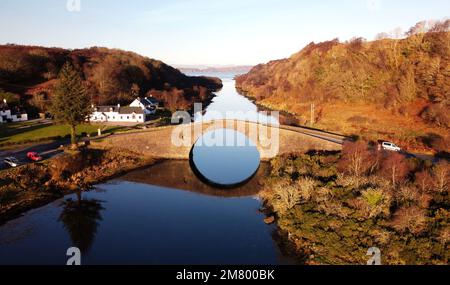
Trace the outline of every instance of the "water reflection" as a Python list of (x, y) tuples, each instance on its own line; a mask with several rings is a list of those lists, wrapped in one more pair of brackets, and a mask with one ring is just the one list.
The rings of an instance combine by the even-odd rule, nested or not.
[(62, 200), (28, 213), (25, 216), (0, 227), (0, 264), (63, 265), (67, 260), (65, 253), (69, 247), (77, 246), (85, 252), (82, 256), (82, 265), (171, 265), (175, 264), (198, 265), (210, 264), (263, 265), (290, 264), (295, 262), (283, 254), (273, 236), (275, 225), (266, 225), (263, 221), (265, 217), (259, 210), (261, 203), (254, 195), (261, 189), (260, 182), (266, 173), (267, 165), (263, 164), (255, 177), (247, 184), (233, 190), (224, 190), (216, 189), (199, 181), (192, 172), (187, 161), (165, 161), (145, 169), (136, 171), (120, 178), (98, 186), (92, 191), (83, 194), (83, 200), (73, 194)]
[(69, 198), (63, 202), (61, 215), (59, 217), (58, 221), (63, 223), (63, 225), (72, 240), (74, 246), (79, 248), (84, 253), (88, 252), (94, 242), (100, 222), (102, 219), (101, 211), (105, 210), (100, 201), (93, 199), (83, 199), (80, 193), (77, 193), (77, 199)]
[(222, 187), (233, 188), (243, 184), (250, 180), (257, 171), (260, 163), (260, 155), (255, 144), (245, 135), (230, 129), (219, 129), (204, 134), (195, 144), (191, 152), (191, 166), (195, 174), (201, 179), (217, 187)]
[(152, 185), (157, 185), (163, 187), (168, 187), (210, 196), (213, 196), (227, 198), (248, 197), (257, 195), (261, 188), (262, 179), (269, 173), (270, 167), (269, 163), (262, 163), (257, 172), (245, 185), (241, 185), (232, 189), (221, 189), (204, 183), (197, 178), (190, 167), (187, 167), (186, 161), (162, 161), (156, 165), (142, 170), (133, 172), (121, 177), (121, 180), (138, 183)]

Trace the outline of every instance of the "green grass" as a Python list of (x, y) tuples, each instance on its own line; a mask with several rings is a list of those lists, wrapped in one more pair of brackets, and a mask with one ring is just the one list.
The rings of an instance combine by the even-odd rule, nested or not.
[[(70, 135), (70, 128), (66, 125), (59, 125), (55, 124), (51, 125), (38, 124), (30, 122), (24, 122), (20, 123), (0, 124), (0, 147), (8, 145), (42, 141), (47, 140), (58, 140)], [(77, 134), (80, 135), (84, 133), (93, 135), (97, 135), (97, 129), (101, 127), (103, 135), (105, 134), (120, 130), (122, 127), (98, 125), (83, 124), (77, 127)]]

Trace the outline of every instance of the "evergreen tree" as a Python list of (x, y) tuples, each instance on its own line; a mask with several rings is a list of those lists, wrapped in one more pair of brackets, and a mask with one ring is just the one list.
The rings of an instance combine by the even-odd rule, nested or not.
[(92, 112), (90, 103), (90, 99), (79, 74), (68, 61), (62, 68), (58, 77), (58, 82), (55, 88), (52, 100), (51, 112), (57, 121), (69, 125), (71, 129), (71, 143), (75, 146), (77, 142), (76, 137), (76, 127), (80, 124), (86, 121), (86, 120)]

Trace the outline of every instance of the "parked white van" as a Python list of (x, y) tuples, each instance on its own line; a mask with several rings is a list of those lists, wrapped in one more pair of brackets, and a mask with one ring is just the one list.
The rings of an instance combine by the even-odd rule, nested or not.
[(400, 152), (401, 150), (402, 149), (395, 144), (390, 142), (382, 142), (381, 147), (382, 145), (382, 149), (389, 151)]

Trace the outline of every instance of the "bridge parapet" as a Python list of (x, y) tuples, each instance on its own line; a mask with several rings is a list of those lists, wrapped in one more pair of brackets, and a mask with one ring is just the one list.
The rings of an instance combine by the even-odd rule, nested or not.
[(123, 148), (157, 158), (172, 159), (189, 159), (189, 154), (193, 145), (203, 135), (211, 131), (219, 129), (231, 129), (244, 134), (256, 145), (260, 153), (262, 160), (269, 160), (279, 155), (291, 153), (304, 153), (312, 150), (323, 151), (334, 151), (341, 150), (342, 146), (339, 142), (306, 134), (294, 129), (287, 129), (282, 127), (266, 125), (255, 123), (230, 120), (221, 120), (205, 123), (196, 123), (152, 129), (148, 131), (130, 134), (116, 135), (109, 138), (101, 143), (111, 146)]

